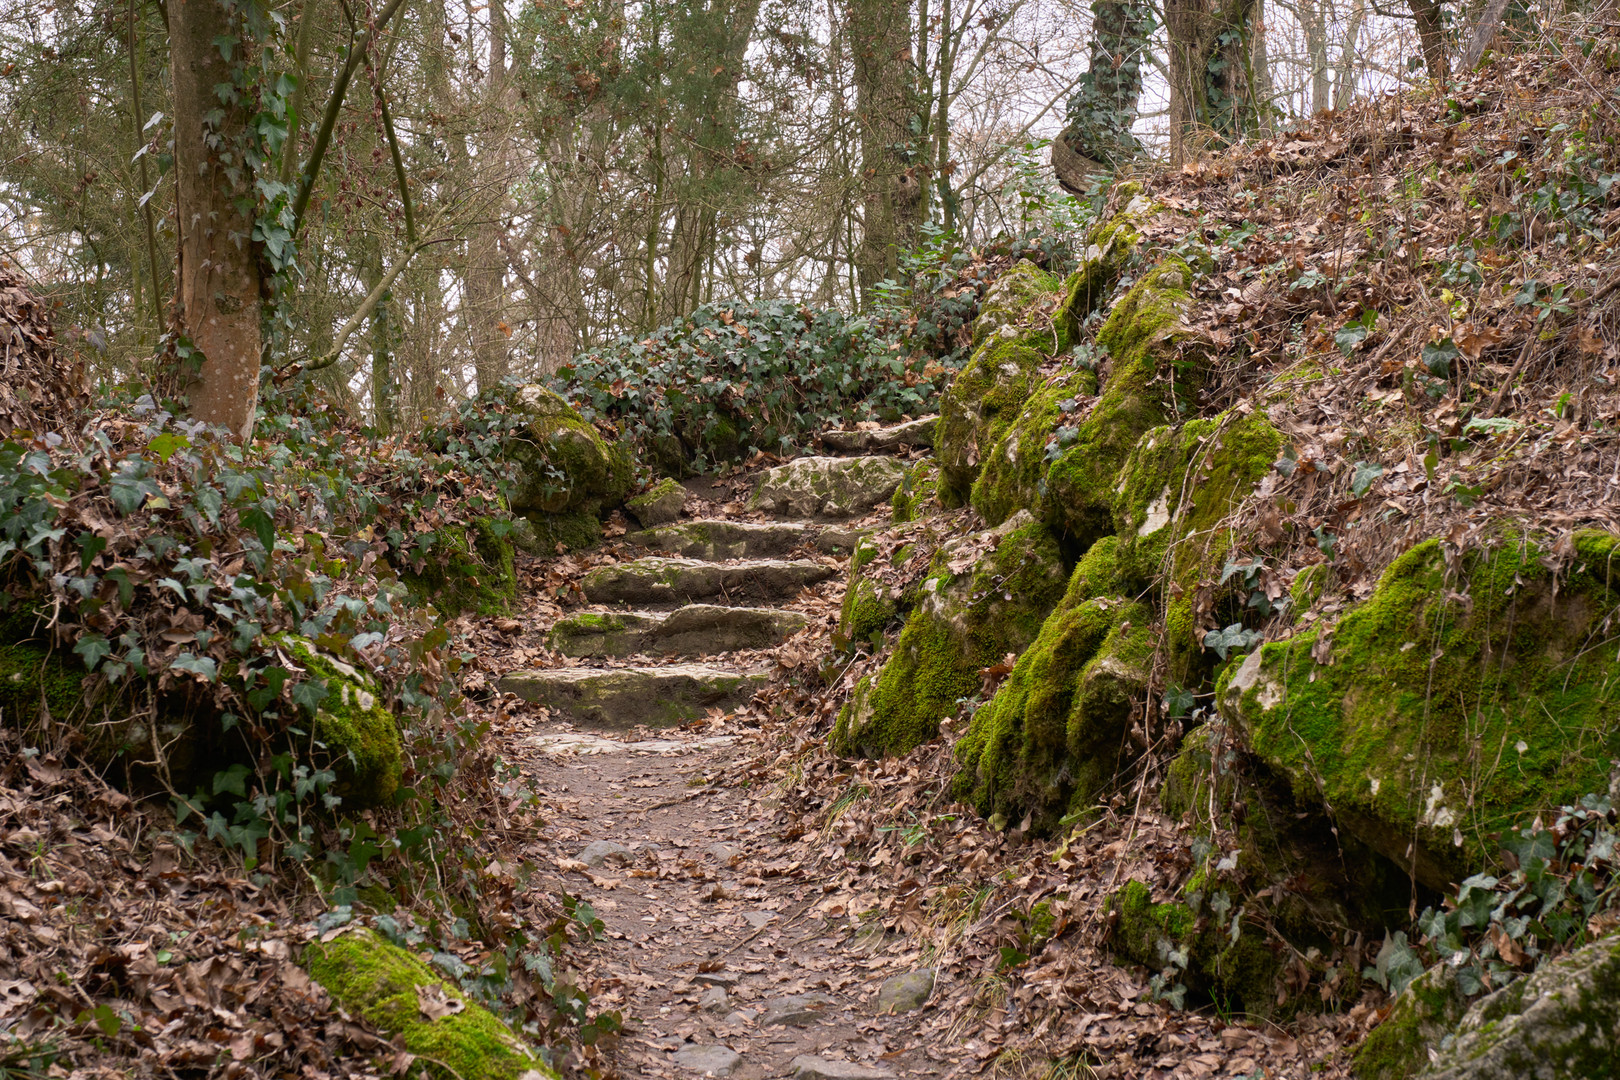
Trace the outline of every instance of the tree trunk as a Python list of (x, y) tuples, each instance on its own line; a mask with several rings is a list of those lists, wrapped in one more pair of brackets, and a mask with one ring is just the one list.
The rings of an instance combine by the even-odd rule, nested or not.
[(465, 280), (468, 326), (472, 341), (478, 391), (483, 392), (495, 387), (508, 374), (508, 335), (504, 322), (505, 289), (504, 282), (505, 259), (498, 247), (506, 198), (505, 132), (499, 128), (506, 114), (506, 20), (502, 0), (493, 0), (489, 5), (489, 36), (485, 138), (475, 167), (482, 187), (492, 190), (487, 218), (472, 225), (468, 242)]
[(899, 253), (915, 244), (922, 206), (920, 167), (927, 168), (917, 157), (914, 123), (919, 121), (915, 67), (911, 55), (912, 30), (909, 4), (903, 0), (850, 0), (847, 19), (856, 93), (856, 119), (861, 152), (860, 182), (863, 196), (863, 237), (856, 259), (863, 302), (876, 284), (897, 274)]
[(1304, 34), (1311, 79), (1311, 94), (1309, 111), (1313, 114), (1329, 108), (1330, 98), (1330, 89), (1328, 55), (1326, 0), (1303, 0), (1298, 9), (1298, 17)]
[(1448, 64), (1440, 0), (1409, 0), (1409, 6), (1415, 20), (1426, 70), (1431, 80), (1438, 84), (1444, 84), (1448, 76)]
[(1357, 53), (1357, 44), (1367, 10), (1366, 0), (1355, 0), (1335, 76), (1333, 103), (1334, 109), (1344, 109), (1352, 102), (1354, 91), (1354, 63)]
[[(252, 179), (242, 171), (234, 181), (220, 159), (220, 151), (239, 155), (249, 116), (241, 103), (220, 103), (214, 87), (232, 82), (230, 64), (222, 57), (216, 38), (235, 38), (224, 9), (216, 0), (170, 0), (169, 18), (176, 166), (176, 223), (180, 239), (178, 294), (182, 326), (204, 359), (185, 379), (189, 411), (197, 420), (224, 427), (243, 442), (251, 438), (257, 401), (261, 355), (261, 311), (265, 284), (252, 235), (254, 230)], [(236, 56), (248, 43), (236, 40)]]
[(1252, 37), (1257, 0), (1165, 0), (1165, 22), (1169, 40), (1171, 162), (1178, 164), (1204, 150), (1211, 142), (1223, 144), (1249, 131), (1256, 117), (1254, 88), (1252, 84)]
[(1096, 0), (1092, 5), (1092, 32), (1088, 69), (1067, 104), (1067, 125), (1053, 145), (1053, 163), (1061, 182), (1072, 190), (1082, 190), (1089, 173), (1112, 171), (1136, 157), (1142, 148), (1133, 132), (1143, 80), (1142, 65), (1152, 20), (1151, 8), (1135, 0)]

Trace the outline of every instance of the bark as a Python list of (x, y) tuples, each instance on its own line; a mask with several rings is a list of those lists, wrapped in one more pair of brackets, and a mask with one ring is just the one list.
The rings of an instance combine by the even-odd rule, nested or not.
[(1298, 15), (1304, 34), (1311, 77), (1311, 93), (1310, 110), (1313, 114), (1329, 108), (1330, 90), (1328, 57), (1326, 0), (1303, 0), (1298, 9)]
[[(168, 9), (173, 90), (177, 229), (181, 240), (178, 290), (181, 324), (203, 358), (185, 385), (190, 413), (197, 419), (226, 428), (244, 442), (251, 437), (258, 391), (261, 350), (261, 311), (265, 284), (252, 237), (254, 223), (251, 178), (242, 173), (234, 182), (219, 158), (221, 152), (239, 151), (234, 142), (243, 137), (249, 117), (242, 104), (220, 103), (213, 88), (231, 82), (231, 69), (214, 40), (234, 36), (224, 8), (215, 0), (170, 0)], [(219, 109), (216, 124), (204, 118)]]
[(1471, 71), (1478, 65), (1491, 42), (1495, 38), (1508, 4), (1508, 0), (1489, 0), (1482, 11), (1470, 37), (1469, 44), (1462, 61), (1462, 70)]
[(897, 275), (899, 253), (915, 244), (922, 208), (922, 160), (916, 157), (916, 136), (912, 124), (919, 119), (916, 71), (911, 54), (912, 29), (909, 4), (903, 0), (850, 0), (847, 13), (856, 95), (856, 118), (861, 154), (860, 178), (863, 198), (863, 238), (856, 257), (859, 285), (864, 299), (878, 282)]
[(1082, 186), (1084, 173), (1107, 171), (1127, 163), (1141, 152), (1141, 145), (1133, 133), (1143, 81), (1143, 65), (1152, 10), (1135, 0), (1095, 0), (1092, 6), (1092, 32), (1088, 69), (1067, 104), (1067, 125), (1053, 147), (1053, 162), (1061, 181), (1073, 189)]
[(1416, 24), (1426, 70), (1431, 80), (1438, 84), (1444, 84), (1448, 76), (1448, 64), (1440, 0), (1409, 0), (1409, 6)]
[(1357, 54), (1357, 44), (1367, 11), (1367, 0), (1355, 0), (1335, 76), (1333, 103), (1334, 109), (1343, 109), (1351, 103), (1354, 92), (1354, 74), (1353, 67)]
[(472, 340), (477, 386), (480, 392), (493, 388), (508, 374), (508, 334), (504, 327), (505, 290), (504, 283), (505, 259), (499, 247), (505, 200), (506, 177), (505, 132), (499, 128), (506, 113), (506, 18), (502, 0), (491, 0), (489, 7), (489, 39), (485, 135), (476, 166), (481, 186), (492, 193), (489, 214), (472, 226), (468, 239), (465, 284), (468, 325)]
[(1212, 143), (1223, 144), (1252, 130), (1257, 115), (1252, 75), (1252, 40), (1258, 0), (1166, 0), (1164, 13), (1169, 45), (1171, 158), (1177, 165)]

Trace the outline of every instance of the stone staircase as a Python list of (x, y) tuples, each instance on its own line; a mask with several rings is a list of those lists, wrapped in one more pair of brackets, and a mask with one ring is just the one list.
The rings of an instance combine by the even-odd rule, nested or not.
[(497, 688), (549, 708), (554, 717), (596, 730), (676, 726), (711, 710), (741, 707), (770, 679), (770, 651), (806, 627), (810, 616), (793, 608), (807, 589), (843, 575), (860, 532), (848, 524), (887, 503), (903, 481), (908, 465), (895, 454), (932, 443), (933, 417), (892, 428), (826, 433), (823, 444), (851, 455), (800, 458), (759, 474), (749, 504), (750, 511), (775, 520), (745, 521), (724, 519), (651, 522), (625, 540), (649, 553), (631, 561), (597, 567), (586, 574), (581, 587), (590, 607), (557, 622), (548, 635), (550, 647), (580, 664), (513, 671), (499, 680)]

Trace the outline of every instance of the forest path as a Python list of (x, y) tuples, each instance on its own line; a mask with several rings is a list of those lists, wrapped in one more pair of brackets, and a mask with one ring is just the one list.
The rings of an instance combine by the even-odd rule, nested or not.
[[(677, 522), (625, 538), (683, 562), (677, 568), (635, 547), (583, 576), (587, 611), (555, 609), (525, 622), (525, 636), (568, 651), (520, 650), (541, 663), (504, 674), (497, 685), (541, 706), (503, 752), (539, 791), (551, 814), (536, 855), (561, 875), (551, 886), (587, 901), (606, 928), (590, 969), (593, 1010), (619, 1008), (626, 1019), (616, 1064), (624, 1077), (785, 1077), (832, 1080), (945, 1075), (955, 1063), (922, 1043), (915, 1013), (932, 991), (933, 975), (905, 937), (851, 931), (842, 911), (826, 912), (824, 884), (800, 866), (808, 840), (782, 828), (761, 756), (761, 737), (747, 703), (757, 687), (835, 625), (850, 552), (861, 527), (848, 510), (869, 514), (891, 494), (904, 463), (869, 455), (814, 467), (855, 477), (853, 506), (817, 495), (745, 501), (692, 486), (686, 506), (719, 511), (707, 520)], [(853, 452), (899, 450), (904, 440), (877, 433), (848, 441)], [(649, 717), (697, 716), (681, 726), (652, 729)], [(677, 623), (699, 626), (699, 632), (663, 632)], [(761, 522), (761, 503), (780, 519)], [(768, 487), (779, 468), (753, 482)]]

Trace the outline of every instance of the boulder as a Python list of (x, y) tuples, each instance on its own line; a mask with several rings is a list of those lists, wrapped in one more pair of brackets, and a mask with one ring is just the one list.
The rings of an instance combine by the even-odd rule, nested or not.
[(672, 1061), (678, 1067), (700, 1073), (705, 1076), (724, 1077), (730, 1076), (741, 1062), (741, 1055), (724, 1045), (686, 1045), (676, 1052)]
[(687, 491), (678, 481), (666, 478), (657, 483), (647, 491), (626, 501), (626, 509), (643, 528), (652, 528), (674, 522), (679, 518), (685, 503)]
[(582, 726), (604, 730), (626, 730), (642, 724), (649, 727), (674, 727), (705, 715), (710, 708), (731, 709), (746, 703), (769, 682), (769, 674), (701, 664), (680, 664), (656, 667), (531, 669), (512, 672), (497, 681), (497, 689), (550, 709), (554, 715)]
[(822, 993), (813, 992), (772, 999), (765, 1003), (765, 1007), (760, 1019), (761, 1026), (779, 1025), (784, 1026), (803, 1026), (817, 1022), (836, 1006), (836, 999)]
[(793, 1080), (887, 1080), (895, 1075), (891, 1072), (843, 1060), (809, 1055), (799, 1055), (792, 1059), (789, 1066), (792, 1071)]
[[(508, 610), (517, 593), (512, 522), (481, 517), (465, 530), (450, 525), (437, 531), (434, 543), (426, 558), (411, 558), (409, 549), (395, 559), (400, 565), (400, 578), (419, 600), (430, 602), (442, 612), (453, 615), (468, 611), (483, 614), (501, 614)], [(593, 536), (600, 531), (592, 517), (591, 526)]]
[(906, 465), (895, 458), (884, 456), (866, 456), (853, 458), (825, 457), (804, 457), (771, 469), (761, 476), (749, 504), (751, 508), (771, 515), (804, 519), (857, 517), (869, 513), (878, 504), (888, 502), (905, 477)]
[(1062, 596), (1066, 575), (1056, 541), (1025, 512), (996, 527), (945, 544), (936, 555), (891, 657), (878, 674), (863, 679), (838, 719), (830, 739), (838, 753), (868, 756), (903, 753), (935, 737), (941, 720), (955, 713), (960, 699), (973, 696), (981, 688), (981, 670), (1001, 662), (1008, 653), (1019, 653), (1035, 639), (1045, 618)]
[(941, 411), (935, 434), (935, 448), (941, 471), (940, 498), (949, 507), (964, 503), (983, 462), (1021, 412), (1039, 385), (1039, 369), (1049, 352), (1066, 351), (1070, 343), (1052, 325), (1047, 314), (1053, 306), (1060, 283), (1025, 259), (1003, 273), (989, 289), (973, 325), (974, 353), (941, 397)]
[(922, 460), (911, 466), (907, 471), (891, 500), (891, 515), (894, 524), (901, 524), (917, 519), (931, 506), (937, 503), (939, 484), (939, 468), (933, 460)]
[(1428, 1067), (1418, 1074), (1421, 1080), (1583, 1080), (1620, 1075), (1620, 935), (1611, 934), (1550, 963), (1473, 1004), (1456, 1027), (1454, 1037), (1442, 1038)]
[(1266, 767), (1290, 786), (1302, 803), (1330, 807), (1340, 829), (1411, 872), (1420, 883), (1440, 891), (1495, 859), (1495, 835), (1542, 812), (1609, 788), (1610, 761), (1620, 757), (1620, 665), (1611, 649), (1593, 648), (1620, 600), (1620, 583), (1611, 580), (1620, 540), (1608, 532), (1582, 531), (1556, 554), (1534, 538), (1512, 534), (1458, 556), (1436, 539), (1418, 545), (1389, 565), (1371, 596), (1350, 609), (1332, 626), (1317, 625), (1284, 642), (1268, 644), (1225, 671), (1217, 688), (1220, 711)]
[(805, 588), (835, 576), (835, 569), (813, 561), (756, 560), (724, 564), (696, 560), (649, 557), (630, 562), (597, 567), (586, 574), (581, 585), (586, 598), (596, 604), (675, 604), (721, 597), (728, 599), (789, 600)]
[(303, 671), (306, 679), (319, 681), (327, 689), (310, 728), (325, 763), (329, 763), (338, 777), (335, 793), (344, 799), (345, 808), (356, 809), (390, 804), (403, 772), (403, 750), (396, 717), (382, 703), (377, 685), (362, 671), (319, 650), (310, 639), (284, 634), (271, 640), (288, 666)]
[(991, 819), (1016, 820), (1028, 815), (1037, 832), (1049, 831), (1073, 804), (1089, 805), (1129, 760), (1126, 733), (1134, 704), (1147, 690), (1156, 636), (1150, 607), (1117, 593), (1113, 537), (1094, 545), (1069, 579), (1064, 596), (992, 699), (975, 713), (967, 734), (957, 743), (956, 754), (962, 768), (954, 783), (955, 793)]
[(556, 1080), (557, 1075), (531, 1047), (498, 1018), (433, 971), (426, 962), (370, 930), (357, 928), (327, 940), (315, 940), (306, 945), (301, 963), (338, 1005), (379, 1029), (399, 1038), (404, 1048), (424, 1061), (440, 1065), (445, 1075), (490, 1080)]
[(633, 483), (633, 460), (626, 442), (607, 440), (558, 394), (535, 383), (499, 391), (501, 404), (523, 422), (516, 434), (507, 441), (504, 453), (519, 475), (510, 502), (515, 511), (560, 515), (583, 511), (594, 514), (623, 502)]
[(894, 976), (884, 982), (878, 993), (875, 1004), (875, 1011), (880, 1014), (888, 1014), (913, 1011), (922, 1007), (932, 994), (936, 978), (935, 968), (923, 968), (918, 970)]
[(697, 657), (746, 649), (768, 648), (780, 643), (808, 625), (808, 618), (801, 613), (772, 608), (729, 607), (717, 605), (689, 604), (667, 614), (648, 612), (584, 612), (556, 622), (550, 637), (550, 646), (568, 656), (594, 658), (632, 656), (636, 654)]
[(875, 566), (880, 556), (878, 545), (867, 536), (858, 542), (850, 559), (848, 577), (840, 612), (839, 633), (847, 642), (876, 642), (884, 630), (896, 617), (900, 609), (900, 598), (891, 595), (889, 586), (871, 576), (869, 570)]
[(1457, 985), (1453, 967), (1441, 962), (1420, 975), (1395, 997), (1384, 1020), (1363, 1041), (1355, 1053), (1353, 1068), (1358, 1080), (1408, 1080), (1423, 1070), (1430, 1060), (1429, 1048), (1439, 1046), (1456, 1031), (1470, 1004)]
[(887, 428), (827, 431), (821, 437), (822, 444), (837, 453), (854, 454), (866, 454), (890, 452), (911, 447), (929, 447), (933, 445), (937, 416), (928, 416)]

